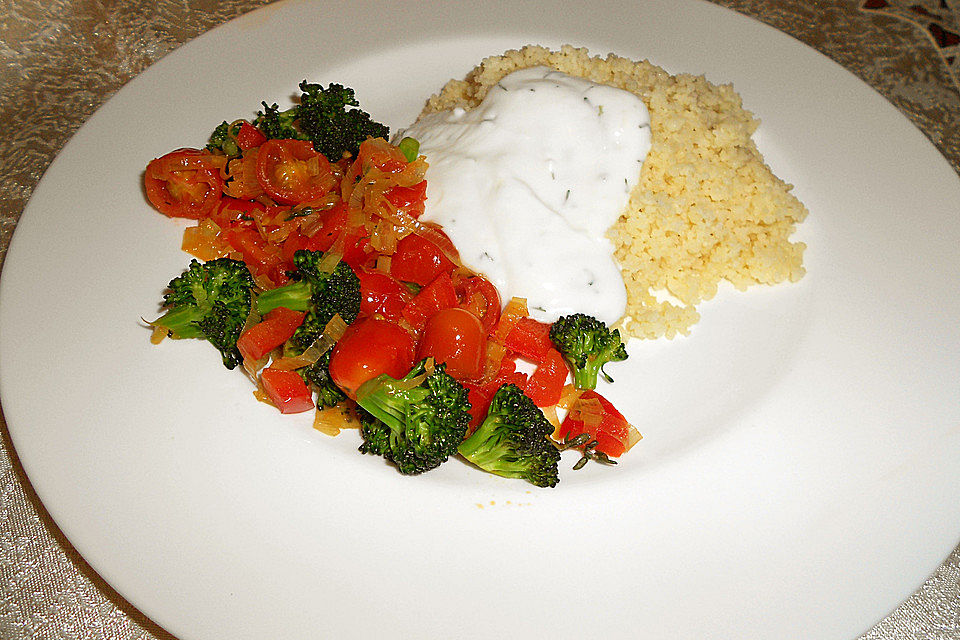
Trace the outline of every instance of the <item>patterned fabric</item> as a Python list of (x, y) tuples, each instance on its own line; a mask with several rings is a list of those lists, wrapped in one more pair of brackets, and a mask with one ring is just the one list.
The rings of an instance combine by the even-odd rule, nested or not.
[(960, 3), (955, 2), (953, 6), (946, 0), (919, 2), (909, 2), (902, 0), (864, 0), (862, 8), (867, 11), (873, 11), (900, 19), (915, 25), (927, 34), (937, 49), (953, 79), (954, 85), (960, 90), (960, 17), (958, 19)]
[[(0, 126), (0, 264), (20, 215), (43, 171), (78, 127), (124, 83), (180, 44), (229, 19), (267, 3), (263, 0), (131, 0), (124, 2), (77, 0), (6, 0), (0, 4)], [(820, 50), (862, 78), (891, 101), (920, 128), (960, 173), (960, 0), (712, 0), (718, 4), (759, 19)], [(74, 639), (149, 640), (174, 638), (127, 603), (90, 569), (53, 523), (27, 481), (4, 424), (0, 428), (0, 637), (7, 639)], [(860, 640), (944, 640), (960, 638), (960, 546), (917, 592)]]

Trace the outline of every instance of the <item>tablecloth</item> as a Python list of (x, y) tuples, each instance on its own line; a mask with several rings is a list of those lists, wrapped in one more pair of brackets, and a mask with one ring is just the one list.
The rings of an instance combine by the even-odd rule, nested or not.
[[(0, 0), (0, 265), (20, 215), (43, 172), (69, 138), (97, 108), (134, 76), (181, 44), (234, 17), (268, 3), (263, 0)], [(772, 25), (821, 51), (863, 79), (905, 113), (960, 173), (960, 0), (713, 0), (719, 4)], [(122, 598), (88, 566), (46, 513), (18, 462), (5, 422), (0, 429), (0, 638), (161, 639), (172, 637)], [(912, 596), (862, 636), (862, 640), (941, 640), (960, 638), (960, 545)]]

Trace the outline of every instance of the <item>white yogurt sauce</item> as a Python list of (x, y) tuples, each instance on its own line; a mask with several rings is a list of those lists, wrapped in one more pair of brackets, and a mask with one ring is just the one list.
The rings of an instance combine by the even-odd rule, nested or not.
[(485, 275), (498, 287), (504, 302), (515, 296), (526, 298), (531, 316), (548, 322), (568, 313), (583, 312), (610, 324), (622, 317), (626, 304), (625, 286), (606, 233), (624, 209), (650, 146), (649, 114), (643, 102), (632, 93), (540, 67), (515, 71), (490, 90), (483, 102), (471, 111), (460, 109), (427, 115), (399, 135), (416, 138), (428, 162), (426, 211), (422, 219), (439, 223), (457, 247), (466, 266)]

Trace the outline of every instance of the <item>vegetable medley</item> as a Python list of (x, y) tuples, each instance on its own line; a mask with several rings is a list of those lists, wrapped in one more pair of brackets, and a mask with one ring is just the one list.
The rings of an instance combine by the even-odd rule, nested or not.
[(383, 456), (404, 474), (424, 473), (457, 455), (489, 473), (555, 487), (561, 450), (574, 447), (582, 453), (575, 469), (592, 460), (613, 465), (641, 436), (595, 387), (605, 365), (628, 357), (618, 332), (589, 316), (577, 313), (548, 324), (529, 317), (524, 299), (502, 300), (490, 281), (461, 264), (456, 249), (440, 227), (420, 220), (425, 204), (427, 162), (410, 137), (393, 146), (386, 141), (388, 129), (359, 108), (350, 88), (302, 83), (300, 103), (285, 111), (265, 103), (254, 119), (221, 123), (204, 149), (180, 148), (149, 162), (144, 177), (148, 199), (161, 214), (197, 221), (184, 230), (182, 249), (194, 256), (185, 272), (170, 281), (163, 303), (166, 312), (152, 323), (155, 343), (167, 337), (204, 339), (217, 348), (227, 369), (241, 368), (256, 385), (255, 397), (287, 413), (315, 411), (315, 428), (334, 436), (343, 428), (359, 428), (362, 452)]

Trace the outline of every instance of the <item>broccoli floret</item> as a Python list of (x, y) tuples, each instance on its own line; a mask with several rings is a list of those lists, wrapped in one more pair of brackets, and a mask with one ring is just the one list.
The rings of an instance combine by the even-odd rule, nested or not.
[(282, 112), (277, 104), (269, 105), (265, 102), (261, 102), (265, 111), (258, 112), (254, 124), (268, 139), (307, 139), (307, 137), (298, 130), (295, 125), (300, 107), (296, 106)]
[(312, 385), (317, 391), (317, 407), (322, 408), (327, 408), (335, 406), (345, 400), (346, 396), (332, 380), (329, 373), (329, 365), (332, 349), (328, 349), (314, 364), (298, 370), (308, 383)]
[(491, 400), (486, 417), (476, 430), (459, 447), (459, 453), (472, 463), (484, 470), (503, 477), (523, 479), (539, 487), (553, 487), (559, 482), (558, 467), (560, 452), (549, 438), (554, 429), (542, 412), (520, 388), (513, 384), (505, 384), (500, 387)]
[(234, 157), (241, 155), (241, 150), (237, 143), (236, 137), (239, 130), (239, 124), (234, 125), (224, 121), (217, 126), (211, 135), (206, 148), (211, 151), (219, 151), (228, 156)]
[(251, 309), (251, 292), (255, 282), (243, 261), (221, 258), (204, 263), (192, 260), (184, 273), (170, 281), (168, 293), (164, 297), (163, 307), (170, 309), (165, 314), (150, 324), (166, 329), (173, 339), (197, 338), (206, 340), (215, 346), (221, 353), (224, 366), (231, 370), (243, 360), (236, 344)]
[(258, 113), (254, 124), (269, 138), (289, 138), (310, 140), (316, 150), (332, 161), (338, 161), (345, 153), (356, 155), (362, 142), (368, 137), (389, 137), (389, 130), (387, 126), (372, 120), (368, 113), (360, 109), (353, 90), (338, 84), (330, 84), (325, 90), (322, 85), (308, 83), (304, 80), (299, 86), (302, 93), (299, 104), (281, 112), (277, 104), (269, 105), (263, 102), (264, 111)]
[(427, 363), (432, 363), (432, 359), (424, 359), (416, 364), (406, 376), (399, 380), (383, 374), (363, 384), (358, 391), (357, 400), (360, 407), (362, 444), (359, 451), (379, 455), (394, 463), (402, 474), (417, 474), (434, 469), (456, 452), (465, 435), (470, 420), (468, 394), (465, 388), (444, 370), (444, 364), (434, 365), (431, 373)]
[(571, 366), (575, 385), (579, 389), (595, 389), (600, 373), (609, 383), (614, 380), (602, 369), (606, 363), (627, 360), (628, 354), (620, 336), (619, 330), (609, 330), (606, 325), (594, 317), (580, 313), (560, 317), (551, 327), (549, 334), (550, 339)]
[(356, 155), (362, 142), (368, 137), (389, 137), (389, 129), (386, 125), (373, 121), (367, 112), (360, 110), (353, 90), (338, 84), (330, 84), (326, 90), (320, 84), (309, 84), (305, 81), (299, 85), (302, 92), (299, 114), (299, 124), (301, 129), (312, 141), (316, 150), (334, 161), (339, 160), (345, 152)]
[(339, 262), (332, 272), (322, 271), (319, 267), (324, 255), (322, 251), (299, 250), (294, 255), (295, 270), (290, 273), (292, 283), (261, 293), (257, 299), (257, 309), (261, 316), (278, 307), (307, 312), (303, 322), (290, 339), (285, 350), (286, 355), (297, 355), (309, 347), (323, 331), (329, 321), (337, 314), (349, 325), (356, 319), (360, 308), (360, 286), (359, 279), (351, 267), (343, 262)]

